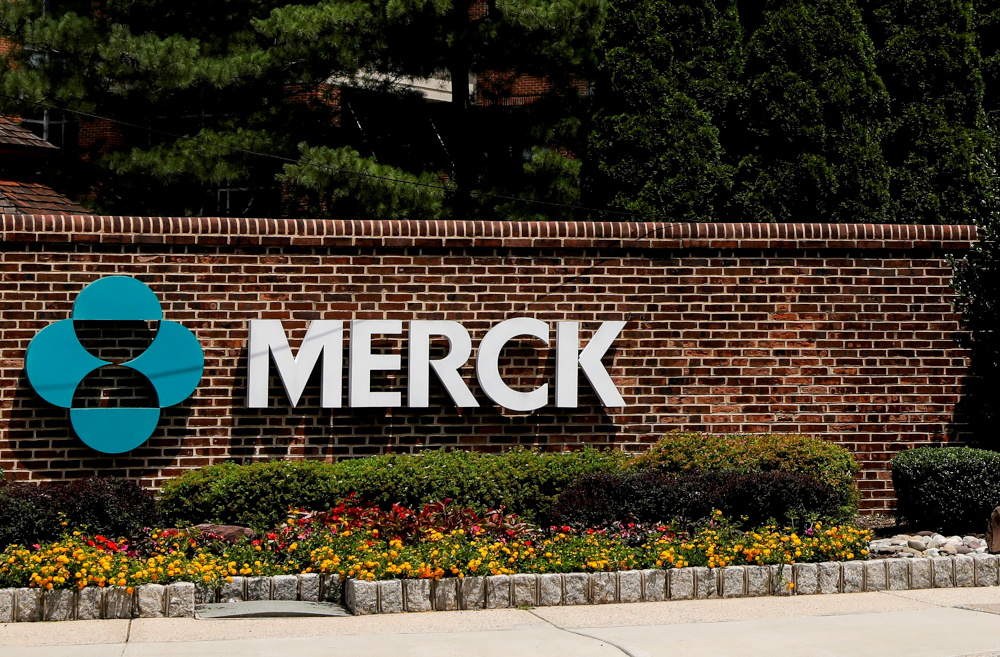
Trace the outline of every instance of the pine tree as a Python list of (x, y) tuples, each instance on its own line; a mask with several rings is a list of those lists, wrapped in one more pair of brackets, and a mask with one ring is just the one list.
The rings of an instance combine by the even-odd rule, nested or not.
[(976, 13), (975, 18), (976, 48), (979, 52), (982, 64), (980, 70), (983, 80), (983, 105), (988, 126), (996, 126), (1000, 121), (1000, 39), (996, 38), (1000, 30), (1000, 0), (976, 0), (975, 5)]
[(973, 162), (977, 168), (982, 163), (985, 182), (982, 193), (975, 191), (982, 201), (971, 217), (979, 227), (979, 239), (965, 255), (952, 261), (954, 272), (952, 284), (956, 291), (956, 308), (961, 314), (964, 331), (957, 335), (960, 343), (969, 350), (969, 375), (964, 380), (962, 394), (956, 406), (954, 424), (969, 426), (970, 435), (960, 437), (973, 445), (996, 449), (995, 428), (1000, 418), (1000, 400), (995, 393), (995, 383), (1000, 373), (1000, 298), (1000, 172), (1000, 45), (995, 36), (1000, 26), (1000, 3), (995, 0), (976, 0), (974, 18), (975, 46), (981, 58), (980, 72), (983, 82), (982, 104), (986, 127), (983, 151)]
[(588, 186), (592, 204), (609, 203), (650, 219), (710, 221), (718, 218), (718, 200), (731, 184), (732, 168), (725, 163), (725, 153), (720, 136), (726, 128), (742, 63), (741, 36), (735, 2), (723, 0), (680, 3), (669, 0), (621, 0), (610, 6), (606, 30), (598, 48), (602, 56), (597, 89), (598, 107), (591, 135)]
[[(498, 137), (480, 142), (476, 135), (482, 122), (468, 97), (467, 72), (486, 69), (546, 72), (555, 96), (566, 95), (571, 82), (586, 78), (593, 61), (591, 45), (603, 19), (604, 0), (490, 0), (487, 16), (470, 20), (470, 0), (262, 0), (229, 0), (223, 4), (183, 0), (103, 1), (0, 0), (0, 36), (17, 45), (0, 64), (0, 111), (36, 114), (44, 105), (114, 118), (128, 148), (98, 143), (72, 174), (82, 190), (94, 190), (97, 209), (120, 213), (191, 214), (214, 213), (218, 188), (248, 190), (255, 195), (254, 214), (275, 214), (282, 186), (293, 211), (345, 216), (433, 218), (447, 212), (444, 179), (464, 194), (486, 185), (514, 194), (524, 177), (523, 159), (498, 168), (483, 145), (497, 146)], [(493, 128), (509, 135), (496, 152), (522, 153), (551, 126), (565, 120), (572, 104), (555, 102), (549, 115), (516, 116)], [(450, 70), (457, 81), (450, 109), (434, 108), (396, 82), (406, 77), (425, 77)], [(492, 174), (510, 174), (510, 180), (483, 179)]]
[(984, 196), (983, 209), (977, 216), (979, 239), (961, 258), (953, 258), (951, 263), (954, 271), (952, 285), (956, 292), (955, 308), (961, 315), (963, 331), (957, 335), (958, 342), (969, 351), (969, 373), (962, 382), (963, 390), (955, 411), (956, 425), (967, 425), (972, 434), (961, 438), (983, 447), (996, 449), (996, 428), (1000, 418), (1000, 398), (996, 393), (996, 382), (1000, 374), (1000, 282), (1000, 152), (998, 135), (994, 132), (989, 137), (984, 161), (988, 182)]
[[(984, 105), (983, 63), (977, 45), (977, 21), (986, 29), (995, 21), (995, 12), (986, 6), (978, 17), (973, 0), (894, 0), (878, 3), (870, 0), (867, 19), (879, 43), (878, 68), (892, 99), (892, 111), (883, 148), (891, 172), (889, 216), (901, 223), (971, 223), (981, 215), (988, 180), (983, 153), (989, 142)], [(995, 34), (981, 34), (978, 42), (991, 45), (992, 55), (986, 63), (995, 80), (996, 55)], [(997, 110), (995, 94), (990, 107)]]
[(888, 114), (889, 97), (875, 68), (875, 52), (853, 0), (776, 0), (767, 3), (761, 27), (750, 36), (741, 93), (742, 138), (730, 148), (739, 157), (730, 212), (734, 219), (769, 222), (877, 222), (887, 220), (889, 172), (879, 147)]

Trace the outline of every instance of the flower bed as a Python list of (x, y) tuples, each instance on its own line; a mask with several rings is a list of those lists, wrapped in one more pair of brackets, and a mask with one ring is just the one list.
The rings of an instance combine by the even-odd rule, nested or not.
[(646, 527), (631, 525), (575, 531), (568, 527), (537, 529), (499, 511), (482, 514), (440, 503), (417, 510), (396, 506), (389, 510), (343, 504), (327, 513), (302, 515), (260, 538), (229, 543), (217, 536), (192, 529), (152, 530), (130, 540), (115, 541), (77, 531), (55, 542), (32, 546), (9, 546), (0, 556), (0, 587), (59, 589), (191, 582), (216, 587), (237, 577), (309, 573), (334, 574), (359, 580), (460, 578), (487, 575), (606, 572), (703, 566), (761, 565), (854, 560), (866, 557), (870, 532), (852, 527), (814, 524), (799, 532), (770, 526), (743, 532), (719, 515), (686, 533), (664, 526)]

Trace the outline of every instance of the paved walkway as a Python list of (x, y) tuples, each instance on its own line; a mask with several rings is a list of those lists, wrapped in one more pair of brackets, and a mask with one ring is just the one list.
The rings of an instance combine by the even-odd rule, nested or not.
[(950, 589), (774, 598), (685, 601), (598, 606), (427, 613), (343, 618), (228, 620), (163, 619), (0, 625), (0, 656), (5, 657), (197, 657), (212, 655), (317, 657), (321, 656), (380, 657), (474, 655), (481, 657), (524, 655), (603, 657), (768, 656), (921, 657), (1000, 656), (1000, 588)]

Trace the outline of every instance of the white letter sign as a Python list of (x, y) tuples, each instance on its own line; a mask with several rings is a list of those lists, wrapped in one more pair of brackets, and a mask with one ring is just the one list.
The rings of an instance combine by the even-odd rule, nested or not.
[[(343, 376), (344, 322), (318, 319), (310, 324), (297, 354), (293, 356), (281, 320), (251, 320), (248, 363), (248, 408), (268, 408), (269, 367), (272, 358), (292, 407), (296, 407), (313, 371), (322, 358), (321, 383), (321, 407), (340, 408)], [(472, 352), (472, 341), (468, 330), (456, 321), (438, 320), (410, 320), (407, 338), (407, 406), (425, 409), (429, 404), (430, 374), (432, 369), (457, 407), (479, 407), (461, 372)], [(626, 325), (624, 321), (603, 322), (581, 352), (578, 321), (556, 322), (555, 377), (555, 406), (563, 408), (578, 408), (579, 374), (581, 370), (605, 407), (622, 407), (626, 404), (601, 360)], [(526, 392), (512, 389), (500, 375), (499, 357), (506, 344), (518, 336), (530, 336), (549, 345), (549, 324), (534, 318), (515, 317), (493, 326), (481, 340), (474, 369), (481, 389), (495, 404), (514, 411), (533, 411), (548, 404), (548, 382)], [(353, 320), (350, 327), (348, 393), (349, 407), (401, 407), (401, 391), (372, 391), (371, 373), (401, 370), (401, 353), (372, 353), (372, 336), (403, 334), (402, 320)], [(431, 360), (432, 337), (447, 338), (448, 349), (444, 357)]]
[(605, 407), (625, 407), (625, 402), (600, 360), (605, 354), (626, 324), (622, 321), (603, 322), (581, 353), (579, 349), (579, 322), (558, 322), (556, 332), (556, 384), (555, 403), (557, 407), (576, 408), (578, 403), (578, 367), (582, 370)]
[(401, 394), (397, 392), (371, 391), (371, 371), (394, 371), (401, 369), (401, 358), (399, 354), (373, 354), (371, 350), (372, 335), (381, 334), (393, 335), (402, 333), (402, 322), (398, 320), (356, 320), (351, 322), (349, 377), (349, 406), (354, 407), (401, 407)]
[(511, 389), (502, 379), (499, 372), (499, 355), (506, 343), (516, 336), (523, 335), (535, 337), (547, 345), (549, 341), (549, 328), (547, 324), (537, 319), (521, 317), (507, 320), (496, 325), (485, 335), (480, 344), (476, 364), (477, 378), (485, 394), (495, 403), (511, 410), (528, 411), (540, 408), (547, 403), (548, 383), (530, 392), (521, 392)]
[(321, 407), (341, 407), (341, 389), (343, 338), (343, 322), (331, 320), (316, 320), (311, 323), (296, 356), (293, 356), (281, 320), (252, 320), (249, 327), (248, 384), (248, 408), (268, 408), (269, 361), (272, 357), (289, 400), (293, 408), (297, 405), (308, 380), (321, 355), (323, 361), (321, 381)]
[[(472, 344), (468, 331), (459, 323), (452, 321), (410, 321), (409, 326), (408, 349), (408, 407), (426, 408), (429, 404), (429, 368), (432, 367), (457, 407), (478, 407), (479, 405), (468, 388), (458, 371), (468, 360), (471, 354)], [(448, 355), (439, 360), (430, 360), (430, 336), (442, 336), (447, 338), (449, 345)]]

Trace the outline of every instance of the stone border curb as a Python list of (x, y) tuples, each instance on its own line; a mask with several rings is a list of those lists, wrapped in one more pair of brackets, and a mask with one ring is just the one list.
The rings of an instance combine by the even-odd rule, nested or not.
[(35, 588), (0, 588), (0, 623), (75, 620), (194, 617), (197, 604), (259, 600), (298, 600), (312, 602), (342, 602), (343, 588), (339, 575), (302, 574), (267, 577), (232, 577), (233, 581), (214, 588), (189, 582), (178, 582), (165, 585), (148, 584), (135, 587), (131, 593), (124, 587), (89, 587), (79, 590), (42, 590)]
[(197, 604), (259, 600), (290, 600), (343, 603), (353, 615), (433, 611), (644, 602), (656, 601), (847, 593), (852, 592), (962, 587), (1000, 586), (1000, 554), (920, 559), (899, 559), (760, 566), (697, 567), (589, 573), (500, 575), (427, 580), (342, 581), (339, 575), (300, 574), (269, 577), (237, 577), (217, 588), (186, 582), (141, 585), (131, 592), (121, 587), (42, 591), (36, 588), (0, 588), (0, 623), (125, 618), (193, 617)]
[(548, 606), (792, 595), (809, 595), (935, 588), (1000, 586), (1000, 555), (961, 556), (931, 559), (884, 559), (863, 561), (761, 566), (731, 566), (719, 568), (690, 567), (681, 569), (555, 574), (527, 574), (456, 578), (437, 580), (392, 580), (371, 582), (352, 579), (346, 580), (344, 594), (345, 606), (354, 615), (429, 611), (513, 608), (525, 606)]

